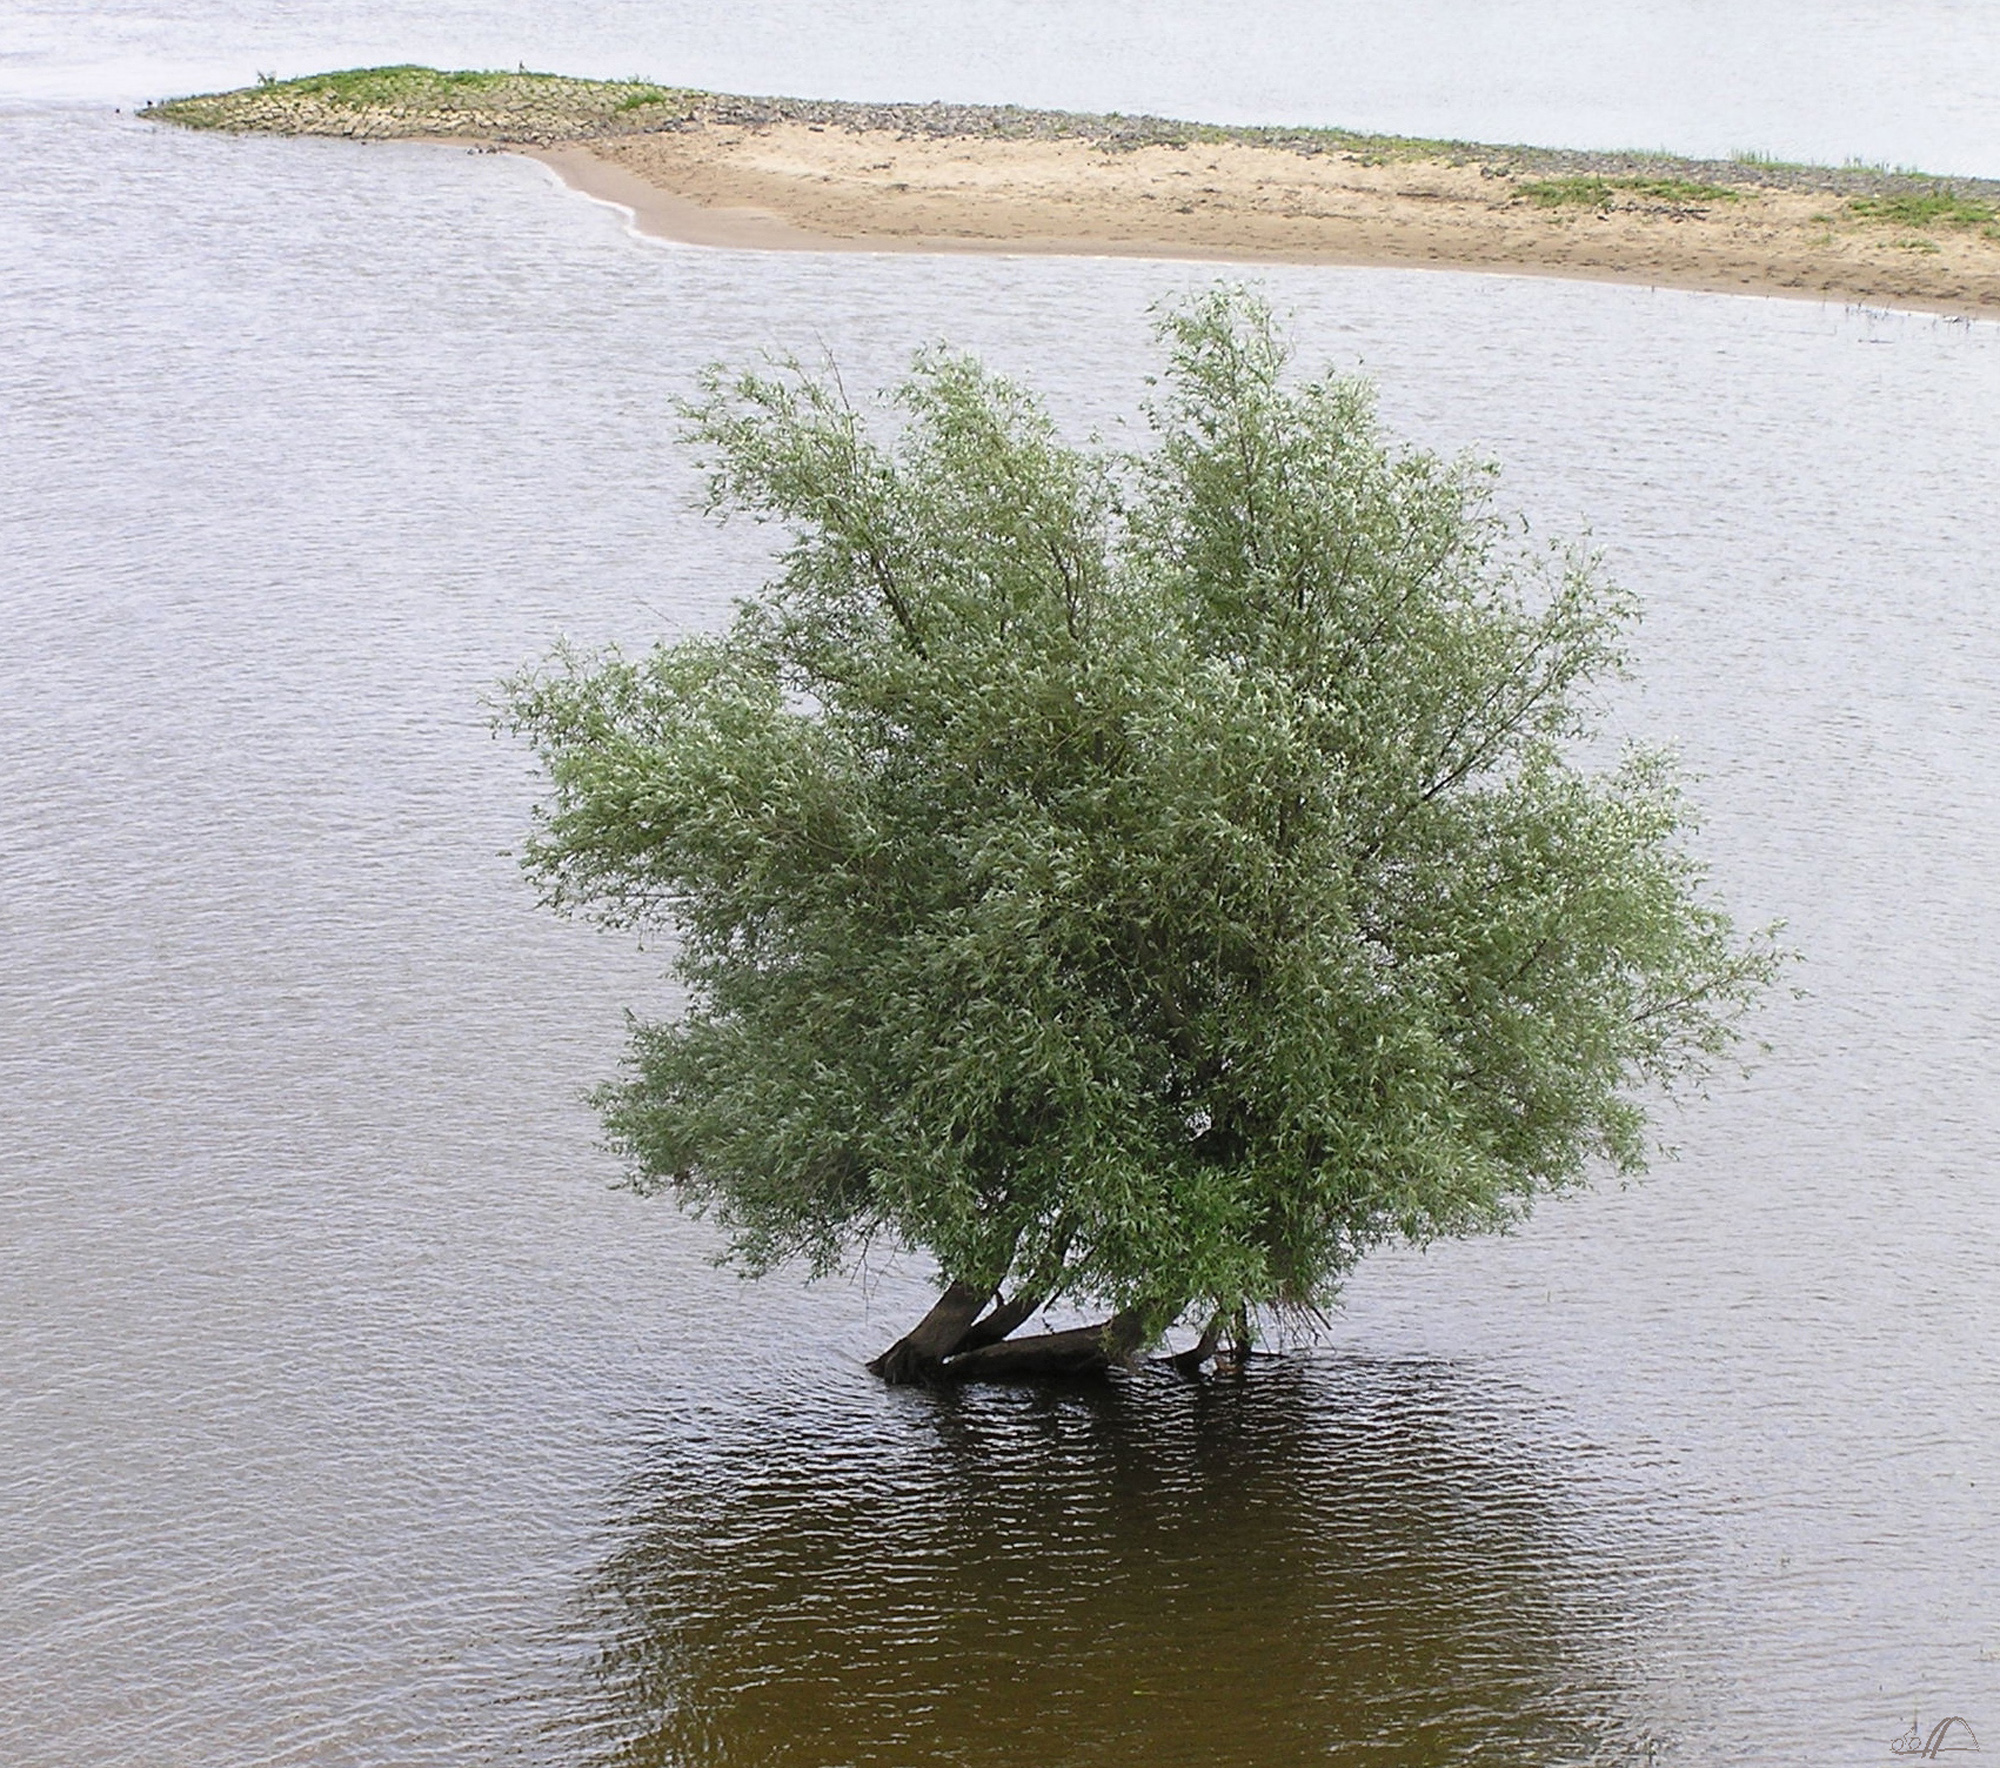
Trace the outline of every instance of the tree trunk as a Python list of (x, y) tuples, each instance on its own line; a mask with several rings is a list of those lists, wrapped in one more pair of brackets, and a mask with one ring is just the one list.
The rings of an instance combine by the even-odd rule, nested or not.
[(991, 1343), (950, 1358), (941, 1369), (949, 1380), (999, 1380), (1096, 1374), (1128, 1363), (1143, 1343), (1143, 1316), (1139, 1310), (1129, 1310), (1099, 1324), (1017, 1340)]
[(998, 1302), (989, 1314), (978, 1320), (966, 1331), (950, 1354), (959, 1355), (997, 1343), (1007, 1338), (1034, 1313), (1041, 1304), (1041, 1298), (1033, 1295), (1019, 1295), (1009, 1301)]
[(1180, 1374), (1191, 1376), (1198, 1375), (1202, 1366), (1213, 1356), (1224, 1329), (1224, 1316), (1218, 1312), (1210, 1321), (1197, 1344), (1188, 1350), (1165, 1359)]
[(939, 1380), (944, 1359), (958, 1347), (988, 1301), (990, 1295), (955, 1280), (917, 1326), (867, 1365), (870, 1370), (892, 1386)]
[(1231, 1344), (1231, 1362), (1239, 1370), (1246, 1369), (1251, 1357), (1253, 1344), (1248, 1309), (1244, 1304), (1239, 1303), (1234, 1310), (1229, 1325)]

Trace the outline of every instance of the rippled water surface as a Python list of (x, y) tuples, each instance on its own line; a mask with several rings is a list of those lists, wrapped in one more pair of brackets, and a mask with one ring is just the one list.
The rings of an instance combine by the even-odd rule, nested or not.
[(2000, 326), (1525, 279), (1292, 269), (1264, 276), (1313, 359), (1372, 372), (1395, 430), (1507, 462), (1506, 495), (1555, 533), (1585, 525), (1650, 609), (1617, 731), (1676, 741), (1699, 774), (1720, 881), (1747, 920), (1785, 917), (1806, 961), (1758, 1027), (1771, 1052), (1669, 1123), (1682, 1155), (1647, 1183), (1553, 1208), (1514, 1239), (1383, 1258), (1363, 1270), (1319, 1350), (1195, 1387), (1153, 1375), (1071, 1393), (888, 1394), (860, 1367), (927, 1299), (921, 1269), (746, 1287), (710, 1268), (702, 1228), (619, 1191), (576, 1094), (616, 1058), (625, 1007), (665, 1008), (654, 955), (538, 915), (509, 858), (534, 788), (520, 753), (489, 735), (482, 696), (561, 635), (632, 641), (711, 623), (760, 574), (759, 536), (696, 519), (669, 408), (702, 362), (771, 346), (834, 350), (855, 385), (944, 335), (1045, 386), (1064, 425), (1114, 434), (1143, 397), (1145, 309), (1197, 273), (1135, 262), (731, 255), (650, 244), (527, 162), (429, 148), (195, 138), (73, 104), (0, 118), (0, 1044), (0, 1759), (34, 1768), (106, 1764), (1095, 1764), (1880, 1762), (1914, 1710), (2000, 1732), (2000, 1371), (1996, 1371), (2000, 1008)]

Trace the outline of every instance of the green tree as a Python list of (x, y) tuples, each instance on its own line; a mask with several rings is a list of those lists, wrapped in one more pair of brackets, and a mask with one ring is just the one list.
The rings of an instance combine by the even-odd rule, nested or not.
[[(1131, 457), (1068, 447), (1034, 399), (960, 355), (921, 354), (880, 438), (831, 386), (797, 369), (709, 379), (690, 417), (718, 508), (780, 523), (791, 535), (774, 580), (725, 630), (631, 657), (563, 655), (509, 684), (510, 722), (535, 745), (553, 786), (524, 859), (551, 905), (619, 927), (673, 929), (686, 1012), (634, 1030), (627, 1070), (598, 1100), (635, 1183), (714, 1216), (747, 1271), (798, 1258), (820, 1273), (876, 1240), (930, 1254), (945, 1288), (930, 1316), (871, 1365), (891, 1381), (1105, 1367), (1187, 1320), (1202, 1332), (1191, 1367), (1266, 1311), (1318, 1309), (1369, 1247), (1501, 1228), (1594, 1169), (1639, 1170), (1649, 1142), (1643, 1099), (1709, 1064), (1775, 963), (1769, 940), (1739, 940), (1683, 842), (1691, 821), (1666, 759), (1639, 751), (1598, 772), (1578, 761), (1633, 608), (1576, 549), (1531, 550), (1489, 504), (1490, 470), (1383, 443), (1363, 384), (1288, 378), (1286, 348), (1261, 302), (1224, 290), (1166, 314), (1151, 448)], [(1101, 1326), (1012, 1339), (1028, 1316), (1057, 1300), (1109, 1310)]]

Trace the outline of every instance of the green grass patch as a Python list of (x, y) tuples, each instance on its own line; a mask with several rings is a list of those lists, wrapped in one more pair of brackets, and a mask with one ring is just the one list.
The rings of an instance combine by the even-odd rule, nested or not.
[(1524, 181), (1517, 186), (1519, 193), (1542, 208), (1607, 207), (1623, 197), (1637, 196), (1667, 203), (1684, 204), (1741, 200), (1744, 193), (1728, 186), (1669, 177), (1651, 178), (1580, 175)]
[(681, 102), (683, 95), (676, 90), (648, 83), (637, 83), (619, 99), (614, 108), (619, 114), (658, 105), (672, 105)]
[(1818, 169), (1809, 162), (1787, 160), (1767, 151), (1753, 148), (1741, 148), (1730, 151), (1729, 159), (1738, 164), (1781, 172), (1792, 171), (1810, 171)]
[(305, 97), (346, 109), (399, 108), (490, 94), (511, 82), (520, 82), (524, 76), (490, 71), (441, 71), (409, 64), (357, 69), (281, 81), (261, 81), (257, 90), (263, 97)]
[(147, 114), (198, 129), (316, 134), (486, 134), (508, 138), (553, 139), (578, 137), (617, 126), (633, 112), (687, 112), (693, 95), (646, 80), (593, 81), (521, 70), (441, 71), (408, 63), (319, 74), (284, 80), (261, 74), (254, 86), (232, 92), (177, 99), (150, 108)]
[(1895, 193), (1849, 199), (1848, 211), (1856, 217), (1895, 226), (1916, 228), (1953, 227), (1986, 227), (2000, 220), (1995, 204), (1965, 198), (1942, 186), (1928, 191)]

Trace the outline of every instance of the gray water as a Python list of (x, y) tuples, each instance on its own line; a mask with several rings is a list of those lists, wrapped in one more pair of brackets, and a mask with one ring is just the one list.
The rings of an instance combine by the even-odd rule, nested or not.
[[(1452, 274), (1287, 270), (1262, 276), (1314, 360), (1375, 374), (1392, 429), (1506, 461), (1505, 495), (1551, 533), (1586, 525), (1650, 610), (1617, 732), (1676, 742), (1699, 775), (1719, 881), (1747, 921), (1784, 917), (1805, 962), (1756, 1028), (1770, 1050), (1665, 1125), (1681, 1153), (1645, 1183), (1552, 1208), (1516, 1237), (1375, 1260), (1313, 1352), (1198, 1388), (1144, 1376), (1097, 1394), (890, 1395), (859, 1367), (927, 1298), (920, 1267), (745, 1286), (709, 1267), (705, 1231), (622, 1191), (576, 1094), (616, 1059), (625, 1007), (668, 1007), (653, 954), (537, 914), (512, 864), (534, 780), (485, 722), (490, 684), (561, 636), (634, 642), (711, 623), (759, 576), (758, 536), (695, 518), (669, 406), (706, 359), (825, 347), (864, 385), (943, 335), (1044, 386), (1065, 426), (1115, 435), (1143, 397), (1145, 309), (1198, 273), (1137, 262), (738, 254), (658, 246), (526, 162), (436, 149), (186, 137), (87, 104), (15, 105), (0, 133), (0, 1029), (0, 1759), (29, 1768), (106, 1764), (730, 1763), (1879, 1762), (1914, 1710), (2000, 1731), (1996, 1306), (2000, 869), (2000, 327), (1779, 302)], [(183, 19), (101, 9), (99, 26), (170, 58), (192, 41)], [(770, 11), (746, 14), (731, 55), (780, 38)], [(870, 77), (921, 91), (922, 53)], [(1166, 91), (1187, 68), (1159, 60), (1128, 76)]]
[(2000, 10), (1987, 0), (1498, 0), (1070, 0), (749, 0), (724, 7), (682, 0), (213, 0), (10, 0), (0, 12), (0, 95), (113, 102), (248, 84), (255, 75), (410, 60), (448, 66), (525, 66), (609, 77), (636, 75), (723, 90), (882, 100), (937, 98), (1165, 114), (1223, 122), (1299, 122), (1458, 138), (1725, 156), (1744, 149), (1834, 163), (1852, 157), (1959, 174), (2000, 176)]

